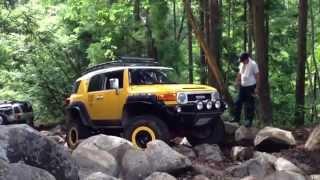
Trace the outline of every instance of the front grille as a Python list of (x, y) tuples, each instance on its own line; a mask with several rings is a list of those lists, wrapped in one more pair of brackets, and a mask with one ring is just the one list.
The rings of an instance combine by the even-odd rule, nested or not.
[(197, 100), (201, 101), (211, 99), (211, 94), (207, 93), (203, 94), (188, 94), (188, 101), (190, 102), (195, 101), (199, 101)]

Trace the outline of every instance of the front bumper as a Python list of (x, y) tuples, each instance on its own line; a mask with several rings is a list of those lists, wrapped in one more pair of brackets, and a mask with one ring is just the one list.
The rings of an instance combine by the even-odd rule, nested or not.
[(188, 127), (192, 127), (204, 125), (218, 118), (220, 118), (221, 114), (225, 111), (227, 107), (225, 103), (223, 101), (219, 101), (221, 102), (221, 106), (218, 108), (213, 107), (209, 110), (205, 107), (201, 110), (197, 110), (197, 105), (196, 103), (192, 103), (183, 105), (179, 105), (172, 107), (168, 108), (168, 113), (173, 121), (170, 121), (176, 123), (176, 125), (180, 126), (182, 125)]

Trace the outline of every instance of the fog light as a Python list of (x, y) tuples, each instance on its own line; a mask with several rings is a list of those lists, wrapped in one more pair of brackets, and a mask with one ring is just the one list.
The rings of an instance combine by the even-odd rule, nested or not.
[(216, 101), (215, 104), (215, 108), (218, 109), (221, 107), (221, 102), (220, 101)]
[(178, 106), (177, 105), (176, 110), (179, 114), (182, 110), (182, 108)]
[(203, 108), (203, 103), (202, 102), (198, 102), (197, 104), (197, 108), (198, 110), (202, 110)]
[(206, 105), (206, 107), (208, 110), (212, 109), (213, 104), (212, 101), (208, 101)]

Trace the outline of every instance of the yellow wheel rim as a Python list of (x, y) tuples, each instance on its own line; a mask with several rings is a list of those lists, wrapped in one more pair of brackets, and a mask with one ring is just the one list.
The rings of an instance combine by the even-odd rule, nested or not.
[(154, 131), (150, 128), (146, 126), (141, 126), (137, 128), (133, 131), (131, 138), (131, 140), (134, 146), (139, 147), (140, 147), (139, 143), (140, 144), (137, 140), (139, 137), (138, 138), (139, 133), (145, 132), (144, 133), (150, 136), (150, 141), (152, 141), (156, 139), (156, 135)]
[(68, 139), (69, 143), (72, 147), (76, 146), (78, 142), (78, 132), (76, 128), (72, 127), (71, 129), (70, 127)]

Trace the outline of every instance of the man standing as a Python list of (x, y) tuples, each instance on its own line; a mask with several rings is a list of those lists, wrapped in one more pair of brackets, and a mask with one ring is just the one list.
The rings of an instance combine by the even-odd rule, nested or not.
[(235, 104), (235, 111), (234, 118), (232, 122), (240, 122), (241, 113), (243, 104), (245, 103), (245, 121), (244, 125), (247, 127), (251, 127), (254, 115), (255, 108), (254, 95), (257, 91), (259, 87), (259, 82), (258, 84), (259, 76), (259, 71), (257, 63), (253, 60), (251, 59), (249, 54), (247, 53), (242, 53), (239, 60), (240, 62), (239, 68), (239, 72), (236, 79), (236, 84), (239, 88), (239, 92), (237, 100)]

